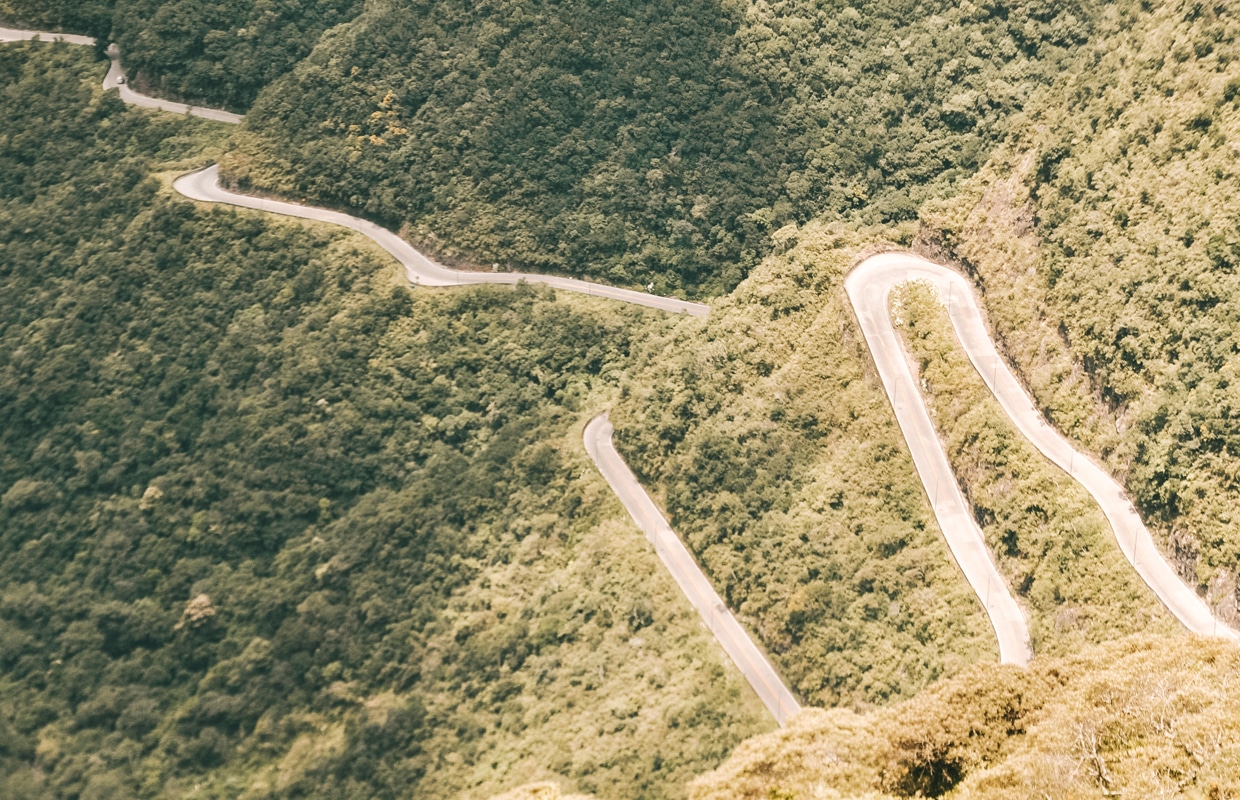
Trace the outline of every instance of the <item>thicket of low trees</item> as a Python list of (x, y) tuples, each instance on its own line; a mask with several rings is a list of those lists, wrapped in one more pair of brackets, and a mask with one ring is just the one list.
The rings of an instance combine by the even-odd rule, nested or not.
[(771, 725), (678, 593), (580, 450), (581, 405), (591, 392), (615, 385), (632, 339), (660, 316), (587, 299), (572, 304), (528, 287), (413, 293), (394, 279), (388, 259), (357, 238), (227, 209), (201, 209), (169, 195), (151, 173), (190, 163), (214, 133), (210, 123), (131, 110), (98, 89), (102, 67), (80, 46), (22, 44), (0, 47), (0, 358), (0, 795), (7, 798), (235, 796), (244, 788), (273, 797), (376, 798), (482, 793), (547, 775), (612, 796), (665, 797), (694, 773), (718, 763), (737, 741)]
[(864, 716), (845, 709), (805, 711), (789, 728), (748, 741), (718, 770), (695, 781), (688, 794), (695, 800), (764, 800), (795, 797), (831, 797), (849, 800), (942, 797), (955, 799), (1014, 800), (1032, 797), (1075, 798), (1108, 796), (1209, 798), (1234, 796), (1240, 789), (1234, 754), (1240, 746), (1240, 701), (1232, 687), (1240, 665), (1240, 651), (1230, 642), (1190, 638), (1129, 637), (1066, 657), (1036, 662), (1030, 669), (980, 664), (906, 702)]

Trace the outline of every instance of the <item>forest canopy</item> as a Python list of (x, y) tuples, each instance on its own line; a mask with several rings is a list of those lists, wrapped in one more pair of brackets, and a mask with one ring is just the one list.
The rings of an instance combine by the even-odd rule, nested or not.
[(391, 798), (483, 793), (548, 774), (587, 790), (634, 797), (663, 797), (769, 723), (636, 532), (615, 522), (621, 511), (580, 451), (581, 406), (592, 393), (615, 385), (633, 336), (659, 321), (645, 312), (523, 287), (416, 294), (395, 279), (386, 256), (355, 238), (254, 214), (196, 207), (172, 196), (155, 175), (199, 166), (222, 132), (210, 123), (132, 110), (98, 88), (103, 69), (86, 48), (39, 43), (0, 47), (0, 295), (8, 299), (0, 310), (0, 797), (178, 797), (201, 785), (218, 797), (257, 785), (280, 797)]
[(594, 4), (580, 0), (513, 5), (384, 0), (370, 4), (358, 19), (323, 40), (309, 58), (263, 93), (251, 113), (239, 151), (224, 162), (225, 173), (238, 183), (354, 209), (407, 231), (418, 243), (448, 259), (595, 276), (617, 283), (706, 296), (730, 290), (769, 249), (771, 234), (785, 224), (819, 217), (895, 221), (913, 218), (922, 199), (946, 191), (977, 168), (1032, 91), (1052, 78), (1068, 50), (1089, 35), (1089, 14), (1074, 1), (982, 5), (878, 0), (844, 8), (813, 2), (722, 5), (715, 1)]

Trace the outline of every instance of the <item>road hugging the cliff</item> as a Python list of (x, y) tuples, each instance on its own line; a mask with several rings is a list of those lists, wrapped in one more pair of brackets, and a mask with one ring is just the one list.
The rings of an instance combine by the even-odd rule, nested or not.
[[(1202, 599), (1175, 575), (1120, 485), (1048, 424), (1014, 374), (1000, 356), (985, 326), (973, 285), (955, 271), (907, 253), (886, 253), (863, 260), (846, 276), (845, 289), (943, 534), (956, 561), (984, 607), (998, 638), (1001, 662), (1026, 664), (1032, 655), (1026, 619), (998, 569), (948, 462), (905, 350), (890, 317), (890, 294), (895, 285), (918, 280), (934, 285), (944, 301), (963, 349), (1014, 425), (1042, 454), (1080, 483), (1102, 507), (1122, 552), (1158, 598), (1190, 632), (1240, 641), (1240, 634), (1217, 620)], [(704, 573), (612, 445), (612, 427), (605, 413), (589, 422), (584, 432), (585, 449), (716, 639), (781, 725), (801, 708), (771, 663), (724, 604)], [(509, 272), (473, 272), (449, 269), (426, 257), (393, 232), (371, 222), (336, 211), (234, 193), (220, 187), (218, 168), (214, 165), (175, 180), (173, 189), (191, 200), (224, 204), (339, 225), (369, 236), (402, 264), (411, 283), (423, 286), (534, 283), (676, 313), (704, 317), (710, 310), (706, 305), (563, 277)], [(107, 50), (111, 63), (102, 88), (118, 90), (123, 101), (133, 105), (233, 124), (244, 121), (240, 115), (146, 96), (134, 91), (124, 79), (117, 47)], [(0, 28), (0, 43), (35, 39), (94, 47), (95, 41), (89, 37)]]

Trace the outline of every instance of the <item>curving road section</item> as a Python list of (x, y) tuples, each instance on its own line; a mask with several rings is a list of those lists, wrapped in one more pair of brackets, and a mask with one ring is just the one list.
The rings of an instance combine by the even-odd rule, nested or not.
[[(122, 100), (131, 105), (233, 124), (239, 124), (244, 119), (241, 115), (217, 109), (198, 107), (172, 101), (155, 98), (135, 92), (129, 85), (120, 64), (118, 47), (114, 44), (108, 48), (107, 53), (111, 63), (102, 85), (105, 90), (118, 89)], [(93, 45), (94, 41), (90, 39), (89, 44)]]
[(591, 420), (584, 432), (584, 444), (591, 458), (623, 505), (646, 536), (685, 596), (696, 609), (705, 624), (781, 726), (785, 726), (790, 718), (800, 711), (800, 706), (765, 655), (760, 651), (717, 593), (693, 557), (615, 449), (612, 440), (613, 428), (606, 413)]
[(705, 317), (710, 309), (706, 305), (566, 277), (512, 272), (473, 272), (447, 268), (428, 258), (395, 233), (374, 223), (336, 211), (230, 192), (219, 185), (218, 167), (214, 165), (203, 170), (183, 176), (174, 182), (174, 189), (188, 198), (201, 202), (220, 203), (338, 225), (354, 230), (372, 239), (402, 264), (410, 281), (421, 286), (451, 286), (485, 284), (516, 284), (522, 282), (545, 284), (554, 288), (607, 298), (669, 312)]
[[(537, 283), (568, 291), (606, 298), (674, 313), (707, 316), (710, 307), (702, 304), (560, 276), (510, 272), (472, 272), (447, 268), (426, 257), (393, 232), (371, 222), (336, 211), (235, 193), (220, 187), (218, 165), (213, 165), (203, 170), (184, 176), (174, 182), (174, 188), (187, 198), (201, 202), (225, 204), (343, 226), (368, 236), (402, 264), (411, 283), (424, 286)], [(107, 51), (111, 64), (103, 82), (104, 90), (117, 89), (123, 101), (131, 105), (233, 124), (242, 123), (244, 116), (221, 110), (197, 107), (140, 94), (129, 86), (120, 64), (118, 47), (113, 43)], [(0, 27), (0, 43), (39, 39), (94, 47), (95, 39), (89, 37)]]
[[(173, 101), (159, 99), (138, 93), (130, 88), (119, 61), (119, 50), (114, 43), (107, 51), (111, 64), (103, 82), (103, 90), (118, 89), (122, 100), (131, 105), (234, 124), (241, 122), (244, 117), (226, 111), (191, 106)], [(0, 43), (37, 40), (48, 42), (59, 42), (92, 47), (97, 43), (94, 38), (84, 36), (49, 32), (31, 31), (0, 27)]]
[(31, 31), (0, 27), (0, 43), (38, 40), (48, 42), (63, 42), (76, 45), (95, 46), (95, 39), (90, 37), (68, 34), (48, 32)]
[(1122, 552), (1157, 597), (1186, 628), (1196, 634), (1240, 640), (1240, 634), (1215, 618), (1204, 601), (1176, 575), (1159, 550), (1121, 485), (1050, 426), (998, 352), (987, 329), (972, 284), (957, 272), (908, 253), (887, 253), (868, 258), (846, 276), (846, 290), (936, 516), (954, 556), (975, 592), (982, 598), (996, 632), (1003, 662), (1026, 663), (1031, 655), (1025, 618), (998, 572), (983, 537), (954, 477), (903, 346), (890, 318), (890, 293), (896, 285), (910, 281), (927, 282), (939, 291), (965, 353), (1014, 425), (1043, 455), (1080, 483), (1103, 509)]

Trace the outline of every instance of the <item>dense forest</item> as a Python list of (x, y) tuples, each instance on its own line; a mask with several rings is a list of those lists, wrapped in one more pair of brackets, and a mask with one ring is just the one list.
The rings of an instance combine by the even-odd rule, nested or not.
[(1056, 74), (1066, 51), (1089, 35), (1089, 15), (1073, 2), (964, 5), (877, 0), (846, 8), (814, 2), (767, 4), (584, 2), (580, 0), (513, 5), (383, 0), (320, 44), (309, 58), (263, 93), (247, 121), (251, 133), (223, 165), (234, 182), (357, 210), (395, 226), (407, 223), (409, 236), (446, 259), (598, 276), (612, 282), (708, 295), (728, 290), (769, 250), (771, 234), (785, 224), (821, 215), (885, 221), (913, 218), (922, 199), (943, 192), (975, 170), (1029, 94)]
[(234, 796), (244, 787), (262, 797), (402, 797), (483, 793), (544, 775), (613, 797), (667, 796), (746, 736), (771, 725), (679, 595), (579, 450), (583, 402), (616, 383), (633, 337), (660, 317), (587, 299), (571, 304), (526, 287), (412, 294), (371, 246), (338, 234), (175, 201), (153, 174), (192, 167), (221, 130), (208, 123), (132, 111), (97, 87), (103, 67), (82, 47), (39, 44), (0, 47), (0, 296), (6, 297), (0, 327), (0, 795), (12, 798)]
[(981, 5), (875, 0), (844, 8), (800, 0), (775, 6), (717, 2), (593, 3), (574, 1), (462, 6), (429, 0), (305, 0), (249, 3), (194, 0), (98, 0), (86, 4), (0, 0), (0, 20), (83, 32), (117, 42), (136, 86), (152, 93), (246, 112), (254, 102), (250, 131), (223, 165), (231, 181), (352, 209), (399, 228), (444, 260), (597, 276), (621, 284), (708, 295), (730, 290), (769, 249), (771, 234), (783, 225), (819, 217), (893, 221), (912, 219), (925, 198), (940, 196), (977, 169), (1031, 95), (1058, 73), (1073, 47), (1088, 39), (1094, 12), (1074, 0)]
[(84, 33), (105, 42), (116, 41), (121, 47), (123, 63), (136, 87), (148, 93), (244, 113), (254, 101), (261, 89), (305, 57), (324, 31), (357, 15), (363, 0), (210, 0), (0, 0), (0, 20), (42, 29)]

